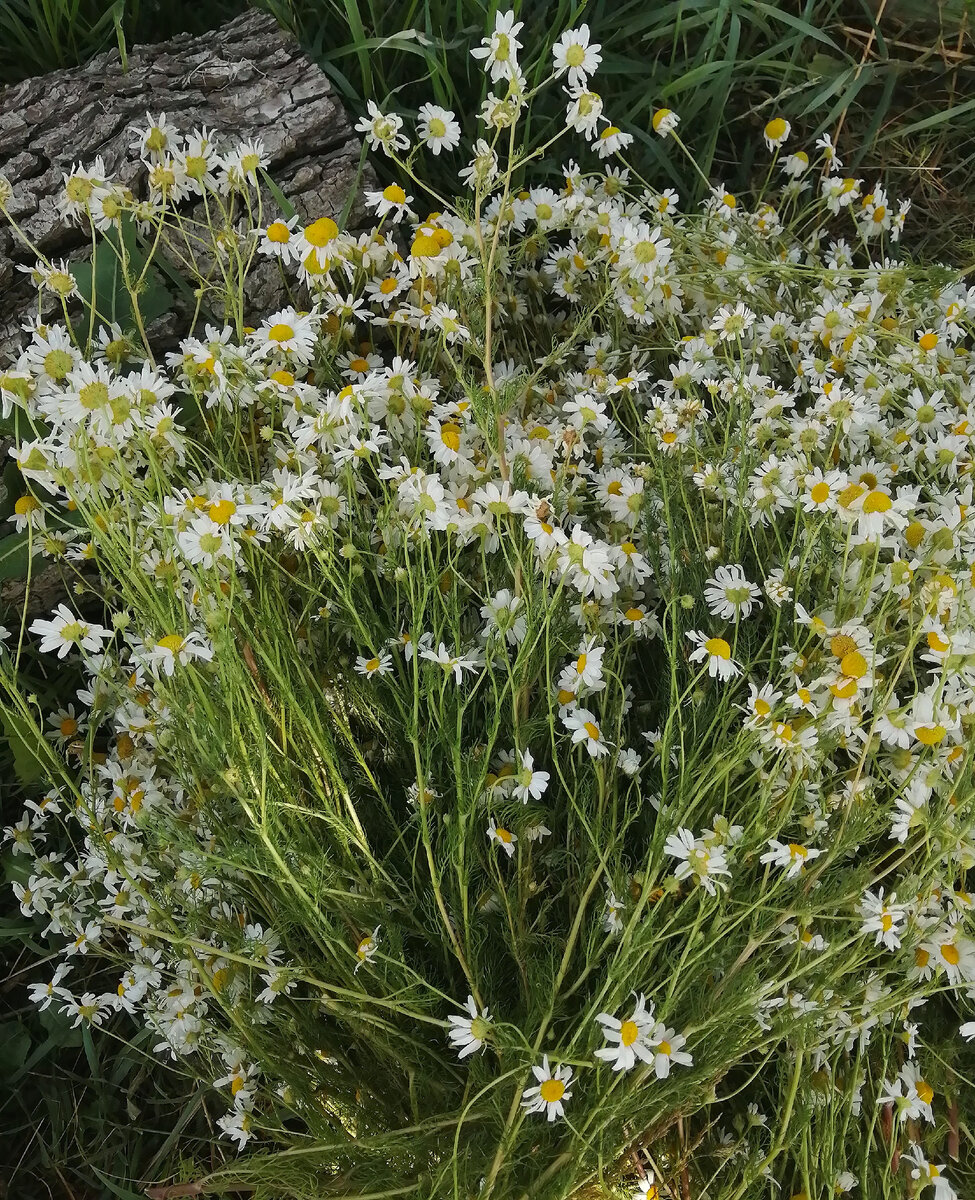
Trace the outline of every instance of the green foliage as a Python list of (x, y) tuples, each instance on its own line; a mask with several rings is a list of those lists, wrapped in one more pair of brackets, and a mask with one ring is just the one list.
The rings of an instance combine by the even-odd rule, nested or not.
[(38, 757), (36, 742), (33, 737), (31, 728), (20, 715), (5, 709), (0, 714), (0, 729), (10, 757), (14, 776), (22, 784), (36, 783), (41, 777), (45, 769), (44, 760)]
[(28, 538), (26, 533), (12, 533), (0, 538), (0, 581), (7, 579), (20, 579), (26, 576), (30, 560), (28, 548)]
[[(90, 260), (73, 264), (72, 271), (85, 306), (86, 328), (76, 331), (80, 341), (88, 335), (88, 313), (98, 325), (116, 324), (124, 330), (132, 329), (137, 319), (144, 326), (170, 309), (172, 298), (157, 268), (149, 266), (146, 254), (138, 241), (134, 225), (130, 217), (124, 216), (118, 229), (110, 229), (97, 243)], [(138, 291), (134, 291), (133, 281), (141, 279), (142, 283)]]
[(245, 6), (244, 0), (210, 0), (203, 6), (187, 0), (20, 0), (4, 0), (0, 7), (0, 84), (60, 68), (76, 66), (98, 53), (114, 46), (118, 47), (124, 58), (126, 45), (164, 39), (183, 31), (199, 33), (233, 16)]

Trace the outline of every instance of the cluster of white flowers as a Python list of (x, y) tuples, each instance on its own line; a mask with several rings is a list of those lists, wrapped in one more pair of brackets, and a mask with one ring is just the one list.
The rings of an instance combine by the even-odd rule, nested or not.
[[(975, 952), (963, 875), (975, 862), (969, 741), (975, 721), (975, 577), (971, 333), (975, 293), (956, 278), (920, 279), (865, 238), (897, 239), (907, 205), (893, 213), (882, 187), (841, 178), (833, 147), (822, 147), (818, 189), (808, 154), (783, 157), (784, 189), (751, 207), (717, 186), (699, 214), (681, 216), (678, 195), (649, 190), (622, 166), (592, 172), (568, 162), (564, 187), (508, 192), (494, 144), (480, 143), (465, 176), (480, 200), (479, 224), (451, 210), (419, 220), (397, 184), (371, 197), (381, 226), (354, 237), (323, 216), (302, 227), (285, 216), (239, 234), (245, 246), (277, 259), (305, 300), (240, 329), (207, 325), (158, 363), (115, 328), (85, 354), (63, 327), (36, 323), (0, 386), (4, 412), (17, 405), (35, 429), (14, 451), (29, 494), (14, 515), (41, 555), (99, 564), (103, 542), (129, 538), (129, 567), (166, 601), (167, 626), (108, 629), (63, 607), (31, 626), (40, 653), (77, 654), (88, 677), (73, 703), (51, 715), (49, 737), (69, 754), (95, 735), (106, 749), (84, 767), (76, 790), (55, 786), (6, 835), (32, 868), (18, 895), (24, 914), (42, 914), (64, 960), (34, 997), (95, 1025), (122, 1009), (153, 1029), (159, 1053), (220, 1060), (232, 1103), (220, 1127), (243, 1147), (262, 1107), (297, 1105), (285, 1076), (251, 1059), (220, 1014), (228, 1003), (272, 1023), (295, 985), (320, 999), (269, 920), (251, 919), (240, 873), (219, 871), (211, 804), (173, 746), (185, 714), (168, 707), (169, 690), (189, 671), (212, 681), (233, 645), (215, 634), (214, 609), (247, 600), (267, 562), (305, 579), (289, 614), (304, 652), (344, 654), (349, 688), (466, 696), (506, 673), (543, 627), (521, 568), (526, 563), (563, 627), (549, 675), (506, 684), (551, 718), (543, 739), (508, 729), (492, 752), (477, 800), (487, 820), (481, 917), (505, 906), (503, 871), (529, 870), (535, 844), (564, 829), (566, 763), (608, 795), (643, 797), (641, 839), (608, 861), (606, 909), (590, 922), (610, 939), (626, 939), (664, 894), (719, 907), (757, 889), (786, 909), (852, 868), (828, 852), (852, 825), (867, 846), (856, 897), (832, 915), (869, 966), (846, 995), (818, 990), (812, 968), (788, 969), (793, 952), (826, 955), (830, 943), (799, 918), (769, 955), (754, 1023), (761, 1032), (808, 1021), (817, 1071), (905, 1018), (939, 988), (975, 999)], [(209, 189), (221, 195), (256, 182), (260, 145), (220, 152), (208, 130), (180, 140), (161, 117), (138, 131), (152, 198), (139, 202), (108, 181), (99, 162), (66, 178), (63, 211), (105, 229), (126, 210), (147, 228), (185, 195)], [(732, 696), (737, 716), (723, 752), (753, 782), (743, 798), (730, 771), (697, 814), (675, 814), (678, 777), (693, 756), (647, 689), (647, 662), (668, 662), (685, 689), (670, 705)], [(615, 1074), (640, 1068), (659, 1082), (692, 1061), (661, 982), (647, 980), (630, 1015), (590, 1019), (607, 1044), (586, 1049)], [(555, 45), (554, 73), (571, 95), (567, 121), (607, 156), (626, 144), (588, 83), (601, 58), (584, 25)], [(446, 545), (469, 597), (453, 631), (414, 626), (408, 566), (414, 548)], [(475, 54), (505, 93), (484, 103), (489, 131), (511, 126), (527, 100), (517, 59), (520, 25), (509, 12)], [(327, 555), (389, 591), (385, 639), (314, 578)], [(461, 769), (417, 759), (410, 788), (386, 799), (404, 822), (448, 811)], [(590, 1082), (550, 1049), (523, 1094), (524, 1110), (555, 1120)], [(934, 1096), (908, 1042), (909, 1060), (875, 1098), (905, 1120), (932, 1119)], [(449, 1040), (462, 1059), (490, 1044), (504, 990), (449, 1018)], [(81, 954), (126, 958), (118, 985), (99, 995), (70, 987)], [(384, 935), (369, 920), (343, 949), (360, 981), (384, 960)], [(436, 155), (460, 142), (454, 114), (424, 105), (417, 136)], [(410, 146), (401, 117), (373, 108), (360, 128), (393, 157)], [(193, 943), (192, 956), (153, 932), (160, 908)], [(491, 244), (495, 347), (485, 326), (483, 254)], [(788, 212), (808, 190), (811, 215), (801, 240), (789, 231)], [(483, 352), (485, 377), (470, 381), (455, 363)], [(236, 437), (242, 467), (206, 449)], [(791, 131), (780, 119), (765, 129), (776, 155)], [(676, 138), (677, 115), (661, 109), (654, 131)], [(56, 848), (60, 821), (75, 831), (76, 850)], [(916, 1146), (911, 1161), (925, 1179), (938, 1173)], [(764, 824), (751, 816), (756, 792), (768, 798)], [(676, 505), (694, 536), (677, 537)]]

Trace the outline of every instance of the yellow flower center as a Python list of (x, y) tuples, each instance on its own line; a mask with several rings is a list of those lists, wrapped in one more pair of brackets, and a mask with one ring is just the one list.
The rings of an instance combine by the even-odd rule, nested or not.
[(856, 642), (850, 635), (844, 634), (838, 634), (831, 639), (830, 644), (830, 649), (835, 658), (842, 660), (844, 657), (859, 650)]
[(856, 679), (862, 678), (868, 671), (868, 665), (863, 655), (857, 649), (845, 655), (842, 659), (840, 665), (840, 669), (843, 675)]
[(232, 500), (222, 499), (210, 505), (208, 516), (213, 522), (219, 525), (227, 525), (236, 512), (236, 505)]
[(326, 246), (338, 236), (339, 230), (335, 220), (323, 216), (304, 229), (304, 235), (307, 242), (313, 247), (322, 248)]
[(810, 490), (810, 497), (815, 503), (820, 504), (824, 502), (829, 498), (830, 492), (829, 485), (825, 482), (819, 480)]
[(864, 512), (875, 513), (888, 512), (892, 506), (892, 502), (890, 496), (885, 492), (878, 490), (871, 490), (864, 501), (863, 508)]
[(67, 180), (65, 187), (65, 191), (71, 201), (77, 203), (83, 203), (89, 199), (93, 191), (93, 184), (87, 179), (75, 176), (73, 176)]
[(620, 1034), (621, 1045), (628, 1047), (635, 1043), (639, 1035), (638, 1025), (634, 1022), (629, 1020), (622, 1023)]
[(945, 943), (940, 946), (941, 955), (946, 962), (953, 966), (957, 965), (960, 960), (960, 953), (956, 945), (952, 943)]
[(440, 244), (435, 237), (429, 234), (420, 233), (414, 238), (409, 255), (414, 258), (435, 257), (440, 253)]
[(731, 656), (731, 648), (728, 642), (722, 638), (711, 638), (704, 642), (704, 647), (710, 656), (725, 660), (729, 660)]
[(277, 323), (272, 326), (268, 332), (268, 339), (280, 343), (286, 342), (294, 337), (294, 331), (292, 327), (285, 323)]
[(291, 233), (286, 223), (279, 221), (275, 221), (267, 228), (267, 236), (269, 241), (279, 244), (285, 244), (290, 241)]
[(776, 117), (767, 123), (765, 130), (765, 136), (771, 141), (779, 141), (785, 136), (787, 129), (787, 123), (782, 117)]
[(158, 641), (157, 645), (165, 650), (169, 651), (175, 655), (182, 649), (184, 643), (184, 639), (181, 635), (172, 634), (164, 637)]
[(390, 184), (384, 189), (382, 194), (384, 199), (390, 203), (400, 205), (404, 204), (406, 200), (406, 194), (403, 188), (396, 184)]
[(542, 1083), (540, 1089), (541, 1098), (547, 1103), (554, 1103), (560, 1101), (565, 1092), (565, 1084), (561, 1080), (555, 1079), (549, 1079)]
[(97, 380), (83, 386), (79, 391), (79, 399), (82, 407), (89, 411), (93, 411), (108, 404), (110, 397), (107, 383)]
[(595, 741), (598, 741), (600, 737), (599, 727), (592, 722), (585, 722), (583, 727), (590, 738)]
[(947, 732), (946, 728), (941, 724), (930, 726), (922, 726), (915, 729), (915, 738), (925, 746), (931, 746), (939, 744), (944, 738)]
[(865, 489), (857, 483), (851, 483), (841, 491), (838, 498), (839, 502), (842, 506), (847, 507), (856, 501), (863, 493)]

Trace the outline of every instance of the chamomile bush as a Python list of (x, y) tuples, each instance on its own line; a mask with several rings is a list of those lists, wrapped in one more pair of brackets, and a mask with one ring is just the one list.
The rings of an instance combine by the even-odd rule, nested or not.
[[(456, 115), (427, 105), (413, 134), (373, 106), (361, 132), (393, 160), (402, 182), (367, 196), (378, 224), (362, 236), (266, 209), (260, 145), (230, 146), (203, 130), (184, 138), (160, 118), (137, 132), (149, 185), (142, 200), (80, 163), (65, 181), (65, 211), (103, 232), (134, 221), (146, 247), (177, 246), (201, 307), (226, 314), (161, 354), (139, 309), (148, 267), (132, 265), (126, 236), (99, 242), (130, 287), (131, 330), (75, 309), (75, 277), (57, 263), (35, 265), (41, 293), (64, 307), (65, 324), (37, 323), (0, 384), (21, 433), (14, 455), (29, 489), (15, 513), (37, 551), (96, 566), (104, 594), (10, 631), (1, 663), (8, 710), (42, 739), (51, 784), (6, 835), (31, 868), (17, 895), (26, 914), (43, 914), (56, 964), (32, 991), (86, 1026), (148, 1030), (158, 1059), (211, 1084), (227, 1159), (199, 1187), (254, 1186), (265, 1196), (586, 1197), (900, 1196), (927, 1187), (944, 1200), (973, 1178), (968, 1147), (975, 954), (965, 876), (973, 864), (970, 738), (975, 710), (975, 538), (972, 531), (971, 292), (952, 272), (895, 258), (908, 205), (844, 173), (831, 144), (793, 151), (786, 121), (768, 123), (768, 178), (747, 198), (714, 186), (700, 212), (636, 176), (590, 82), (600, 57), (583, 26), (556, 43), (549, 86), (567, 90), (566, 126), (525, 145), (517, 21), (506, 13), (475, 53), (493, 81), (475, 157), (459, 171), (460, 200), (425, 195), (420, 155), (450, 153), (459, 139)], [(76, 658), (88, 681), (58, 713), (40, 711), (17, 678), (34, 654)], [(275, 313), (248, 311), (247, 276), (266, 258), (279, 264), (295, 303)], [(562, 189), (520, 188), (528, 160), (562, 153), (566, 140), (590, 165), (567, 161)], [(653, 129), (681, 155), (677, 114), (658, 110)]]

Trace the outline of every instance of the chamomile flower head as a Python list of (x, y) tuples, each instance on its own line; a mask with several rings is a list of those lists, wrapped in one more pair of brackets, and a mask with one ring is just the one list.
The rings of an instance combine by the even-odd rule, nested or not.
[(572, 734), (572, 744), (581, 744), (592, 758), (599, 758), (608, 754), (611, 747), (594, 714), (586, 708), (577, 707), (567, 712), (562, 718), (566, 730)]
[(396, 113), (383, 114), (374, 101), (367, 101), (367, 115), (360, 119), (355, 128), (366, 137), (371, 149), (381, 150), (389, 156), (406, 149), (409, 145), (409, 139), (402, 133), (403, 123), (402, 118)]
[(479, 1010), (473, 996), (469, 996), (465, 1006), (466, 1012), (460, 1015), (454, 1015), (449, 1018), (450, 1028), (448, 1032), (448, 1039), (452, 1048), (458, 1053), (458, 1058), (462, 1060), (484, 1047), (491, 1030), (491, 1018), (489, 1010), (485, 1007)]
[(544, 1055), (541, 1065), (532, 1067), (532, 1072), (538, 1084), (524, 1088), (521, 1103), (523, 1108), (529, 1113), (545, 1114), (547, 1121), (552, 1122), (564, 1116), (564, 1105), (572, 1096), (571, 1086), (573, 1079), (573, 1069), (566, 1065), (550, 1067), (548, 1055)]
[(524, 27), (524, 23), (515, 21), (515, 14), (512, 9), (505, 12), (498, 11), (495, 15), (495, 26), (493, 32), (482, 40), (481, 45), (471, 51), (472, 57), (481, 61), (491, 81), (495, 83), (504, 79), (511, 80), (516, 78), (518, 70), (517, 56), (521, 46), (517, 36)]
[(613, 1071), (627, 1071), (633, 1068), (638, 1060), (648, 1063), (654, 1063), (655, 1053), (650, 1039), (654, 1028), (654, 1010), (652, 1005), (648, 1006), (644, 996), (639, 995), (632, 1011), (623, 1020), (610, 1014), (602, 1013), (596, 1017), (608, 1045), (595, 1050), (596, 1057), (610, 1063)]
[(791, 130), (791, 124), (781, 116), (776, 116), (767, 122), (763, 130), (763, 134), (766, 145), (770, 150), (778, 150), (789, 137)]
[(92, 653), (99, 653), (112, 635), (110, 631), (101, 625), (81, 619), (64, 604), (59, 604), (51, 619), (37, 618), (30, 624), (29, 630), (40, 637), (39, 649), (42, 654), (56, 652), (59, 659), (63, 659), (73, 647)]
[(488, 825), (487, 834), (490, 841), (500, 847), (509, 859), (513, 857), (518, 839), (517, 835), (507, 828), (496, 823), (495, 819), (491, 818)]
[(359, 968), (372, 962), (379, 948), (379, 939), (380, 926), (376, 926), (372, 933), (362, 936), (356, 945), (355, 952), (356, 964), (353, 972), (358, 972)]
[(578, 28), (565, 31), (552, 48), (555, 72), (557, 77), (567, 73), (569, 86), (584, 88), (590, 75), (594, 73), (601, 62), (600, 45), (591, 41), (591, 34), (588, 24), (582, 24)]
[(379, 218), (389, 217), (395, 223), (414, 215), (410, 206), (413, 200), (399, 184), (394, 183), (388, 185), (381, 191), (365, 193), (366, 203), (375, 210)]
[(748, 617), (755, 606), (761, 603), (761, 590), (746, 578), (743, 567), (735, 564), (725, 566), (719, 566), (712, 577), (708, 579), (705, 587), (704, 596), (711, 615), (727, 620), (734, 620)]
[(760, 862), (769, 864), (785, 872), (785, 878), (792, 879), (805, 872), (808, 863), (823, 854), (823, 850), (798, 843), (783, 843), (776, 839), (769, 839), (769, 848), (760, 858)]
[(689, 660), (694, 663), (704, 663), (710, 677), (723, 681), (729, 680), (740, 674), (741, 668), (732, 656), (732, 647), (725, 638), (718, 636), (709, 636), (700, 631), (692, 630), (685, 635), (696, 646), (689, 656)]
[(673, 110), (663, 107), (654, 112), (651, 123), (653, 130), (659, 137), (665, 138), (676, 131), (681, 118)]
[(418, 111), (417, 131), (421, 141), (434, 155), (438, 155), (443, 151), (452, 151), (459, 145), (461, 138), (461, 127), (452, 111), (431, 103), (424, 103)]
[(668, 1078), (673, 1064), (685, 1067), (693, 1065), (693, 1055), (682, 1048), (688, 1043), (686, 1037), (659, 1021), (648, 1036), (653, 1050), (653, 1062), (655, 1075), (658, 1080)]

